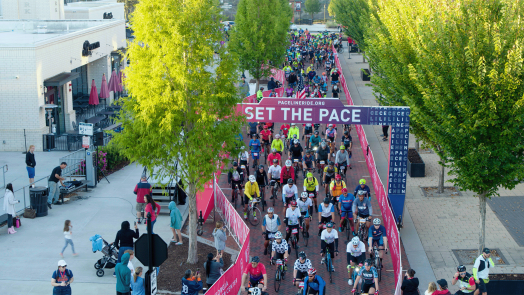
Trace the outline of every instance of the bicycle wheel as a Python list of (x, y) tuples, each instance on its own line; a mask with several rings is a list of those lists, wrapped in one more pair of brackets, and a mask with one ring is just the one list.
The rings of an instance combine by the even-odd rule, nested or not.
[[(256, 226), (260, 223), (260, 219), (258, 218), (262, 218), (261, 211), (256, 207), (251, 209), (250, 209), (248, 213), (248, 218), (251, 225)], [(257, 216), (252, 216), (255, 211), (256, 215)], [(255, 218), (255, 217), (256, 217), (256, 221)]]
[(275, 274), (275, 282), (274, 287), (276, 292), (279, 292), (281, 281), (281, 277), (280, 268), (277, 268), (277, 270)]
[(238, 194), (236, 190), (234, 190), (232, 198), (232, 202), (235, 209), (236, 209), (236, 202), (237, 196)]
[(330, 279), (330, 283), (332, 283), (332, 262), (331, 257), (329, 252), (327, 250), (326, 255), (326, 264), (327, 270), (329, 274)]
[(350, 233), (351, 229), (349, 223), (349, 222), (350, 221), (346, 220), (345, 228), (347, 241), (349, 242), (350, 238)]
[(379, 257), (376, 257), (375, 260), (375, 264), (377, 267), (379, 283), (381, 280), (381, 271), (382, 267), (381, 262)]
[(302, 233), (305, 245), (306, 248), (308, 245), (308, 239), (309, 239), (307, 235), (308, 234), (305, 224), (301, 225), (303, 226)]
[(262, 207), (262, 212), (265, 212), (265, 187), (262, 187), (262, 188), (260, 192), (261, 201)]
[(298, 259), (298, 242), (296, 236), (294, 236), (294, 240), (293, 245), (294, 251), (296, 255), (296, 259)]

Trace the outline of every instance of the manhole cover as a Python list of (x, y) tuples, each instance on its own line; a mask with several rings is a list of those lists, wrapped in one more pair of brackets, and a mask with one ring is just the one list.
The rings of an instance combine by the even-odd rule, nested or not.
[(438, 189), (437, 187), (420, 187), (425, 197), (453, 197), (462, 196), (461, 192), (460, 191), (457, 187), (451, 186), (453, 187), (444, 187), (444, 192), (441, 194), (437, 193)]
[[(458, 261), (462, 265), (473, 265), (476, 259), (479, 255), (478, 253), (478, 249), (454, 249), (453, 252)], [(509, 264), (499, 249), (491, 249), (491, 257), (493, 261), (496, 265), (509, 265)]]

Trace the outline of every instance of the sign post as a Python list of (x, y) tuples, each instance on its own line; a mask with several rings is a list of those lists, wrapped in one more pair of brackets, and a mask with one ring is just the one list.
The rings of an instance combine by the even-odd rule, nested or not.
[(79, 134), (91, 136), (93, 135), (93, 124), (91, 123), (85, 123), (79, 122)]

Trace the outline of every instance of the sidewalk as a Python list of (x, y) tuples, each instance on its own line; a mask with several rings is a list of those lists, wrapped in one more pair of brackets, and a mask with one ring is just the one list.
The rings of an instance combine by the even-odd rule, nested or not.
[[(473, 197), (474, 193), (467, 191), (461, 191), (462, 196), (450, 197), (424, 197), (421, 187), (437, 186), (440, 167), (438, 163), (439, 158), (434, 152), (420, 155), (426, 165), (426, 177), (416, 178), (407, 177), (407, 187), (404, 221), (404, 226), (401, 232), (402, 241), (407, 253), (410, 266), (415, 270), (420, 281), (420, 288), (421, 294), (425, 291), (429, 282), (442, 278), (447, 278), (452, 294), (459, 289), (455, 286), (451, 286), (450, 279), (454, 274), (459, 263), (452, 250), (461, 249), (477, 249), (478, 245), (479, 220), (478, 199)], [(505, 199), (504, 196), (524, 196), (524, 185), (520, 184), (513, 191), (502, 190), (498, 191), (503, 197), (488, 201), (486, 220), (486, 246), (492, 249), (500, 249), (506, 260), (507, 265), (501, 266), (497, 265), (490, 273), (524, 273), (524, 245), (519, 246), (512, 235), (504, 225), (491, 208), (500, 204), (494, 202), (502, 202), (505, 209), (509, 210), (513, 204), (523, 200), (524, 198)], [(349, 90), (356, 105), (378, 105), (373, 95), (369, 82), (362, 81), (360, 77), (360, 69), (369, 67), (369, 63), (363, 63), (361, 54), (352, 53), (349, 60), (346, 46), (345, 52), (339, 56), (344, 74), (346, 78)], [(382, 126), (364, 126), (369, 143), (374, 153), (378, 171), (383, 183), (387, 182), (388, 156), (389, 143), (381, 140)], [(505, 219), (517, 218), (517, 214), (510, 215), (504, 211)], [(410, 146), (414, 147), (415, 141), (414, 136), (410, 134)], [(468, 272), (472, 272), (472, 265), (466, 265)], [(452, 178), (446, 174), (445, 179), (447, 181)], [(448, 181), (445, 186), (453, 186)]]

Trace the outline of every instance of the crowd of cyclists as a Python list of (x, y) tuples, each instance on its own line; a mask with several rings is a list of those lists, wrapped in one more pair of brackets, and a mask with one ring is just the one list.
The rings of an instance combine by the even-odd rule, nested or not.
[[(249, 122), (247, 133), (250, 139), (248, 145), (239, 147), (239, 153), (228, 173), (228, 182), (231, 186), (231, 201), (236, 208), (238, 201), (243, 207), (243, 219), (249, 219), (252, 225), (260, 225), (264, 236), (263, 255), (254, 256), (242, 276), (242, 291), (245, 287), (251, 294), (269, 289), (266, 265), (261, 262), (261, 257), (268, 256), (269, 265), (275, 268), (275, 278), (271, 278), (277, 292), (288, 270), (288, 264), (292, 269), (292, 283), (297, 289), (298, 294), (326, 294), (326, 280), (318, 273), (319, 265), (314, 265), (308, 256), (320, 255), (331, 282), (335, 268), (332, 262), (339, 253), (339, 234), (347, 240), (346, 255), (348, 283), (353, 293), (378, 294), (383, 255), (388, 249), (387, 233), (379, 218), (374, 218), (370, 190), (365, 179), (360, 179), (354, 190), (350, 191), (346, 184), (347, 170), (351, 168), (352, 148), (351, 125), (334, 125), (282, 123), (278, 129), (273, 122)], [(309, 94), (324, 98), (327, 94), (327, 84), (331, 80), (332, 90), (337, 89), (339, 73), (333, 65), (335, 57), (330, 45), (341, 45), (338, 35), (325, 33), (313, 35), (306, 30), (291, 33), (292, 44), (289, 48), (285, 67), (287, 88), (291, 88), (295, 92), (297, 85), (305, 82)], [(321, 253), (306, 253), (301, 246), (309, 244), (311, 226), (319, 238), (315, 243), (320, 243)], [(258, 204), (267, 209), (265, 216), (257, 216), (257, 210), (253, 210)], [(282, 213), (276, 212), (275, 207), (279, 200), (283, 205)], [(315, 69), (320, 68), (326, 71), (317, 76)], [(294, 255), (295, 262), (288, 263)], [(299, 179), (304, 181), (299, 188)]]

